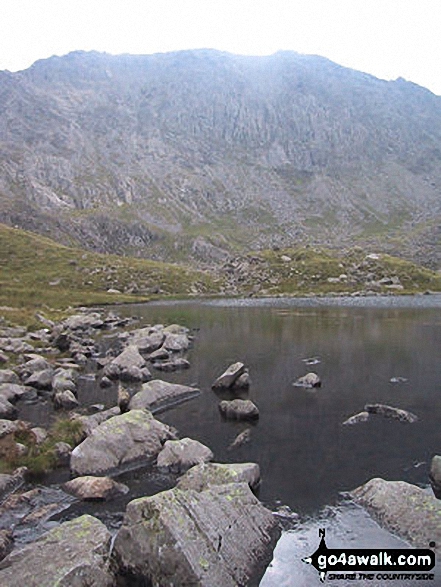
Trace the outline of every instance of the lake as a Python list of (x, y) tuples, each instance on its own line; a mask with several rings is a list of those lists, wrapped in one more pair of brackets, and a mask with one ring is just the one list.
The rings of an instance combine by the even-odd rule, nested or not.
[[(274, 561), (261, 583), (267, 587), (319, 584), (315, 570), (302, 563), (301, 557), (312, 553), (318, 545), (318, 527), (325, 527), (335, 547), (400, 547), (402, 543), (378, 527), (361, 509), (342, 499), (341, 493), (353, 489), (375, 476), (427, 486), (431, 457), (441, 451), (441, 312), (441, 296), (410, 297), (275, 299), (222, 300), (156, 303), (117, 308), (119, 313), (137, 316), (145, 323), (179, 323), (189, 327), (195, 337), (193, 349), (189, 353), (191, 370), (159, 377), (175, 382), (198, 385), (203, 392), (201, 396), (162, 414), (158, 417), (178, 429), (182, 437), (189, 436), (209, 445), (219, 462), (255, 461), (261, 466), (262, 482), (259, 499), (272, 510), (284, 505), (300, 515), (297, 530), (284, 534), (276, 549)], [(260, 418), (256, 424), (223, 421), (218, 410), (218, 403), (224, 396), (211, 391), (211, 383), (229, 364), (241, 360), (249, 367), (252, 383), (247, 396), (259, 406)], [(420, 419), (414, 425), (375, 417), (371, 422), (345, 427), (342, 422), (372, 402), (385, 403), (414, 412)], [(295, 379), (314, 370), (322, 380), (321, 389), (307, 390), (292, 386)], [(235, 450), (228, 450), (236, 435), (247, 427), (251, 429), (250, 442)]]

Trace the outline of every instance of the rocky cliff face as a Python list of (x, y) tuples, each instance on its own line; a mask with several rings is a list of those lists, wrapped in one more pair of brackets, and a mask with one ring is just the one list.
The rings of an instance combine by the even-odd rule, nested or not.
[(270, 57), (242, 57), (209, 50), (200, 50), (148, 56), (111, 56), (106, 54), (77, 52), (41, 61), (20, 73), (0, 72), (0, 221), (45, 233), (66, 243), (76, 243), (94, 250), (176, 260), (192, 256), (210, 262), (225, 258), (225, 251), (313, 242), (331, 245), (366, 242), (437, 265), (440, 256), (437, 228), (441, 213), (441, 99), (425, 89), (404, 81), (387, 82), (337, 65), (322, 58), (282, 52)]

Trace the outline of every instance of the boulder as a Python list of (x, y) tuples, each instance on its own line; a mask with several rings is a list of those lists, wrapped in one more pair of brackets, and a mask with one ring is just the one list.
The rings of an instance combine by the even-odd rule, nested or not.
[(246, 420), (259, 418), (259, 411), (256, 405), (250, 400), (235, 399), (230, 401), (226, 400), (220, 402), (219, 407), (220, 412), (228, 419)]
[(101, 317), (98, 313), (92, 313), (88, 314), (80, 314), (71, 316), (62, 322), (62, 326), (66, 329), (73, 331), (78, 330), (87, 330), (91, 328), (95, 329), (99, 329), (104, 326), (104, 322)]
[(10, 419), (12, 420), (16, 418), (18, 414), (17, 410), (4, 396), (0, 395), (0, 418), (3, 419)]
[(57, 409), (63, 409), (68, 410), (73, 409), (79, 406), (79, 403), (72, 391), (66, 390), (67, 391), (56, 392), (53, 398), (54, 407)]
[(370, 414), (375, 414), (383, 416), (387, 418), (394, 419), (398, 420), (402, 422), (413, 423), (417, 421), (418, 417), (414, 414), (405, 410), (382, 404), (365, 404), (365, 410)]
[(246, 370), (245, 372), (236, 379), (233, 385), (233, 388), (238, 389), (247, 389), (250, 387), (251, 381), (250, 376), (248, 371)]
[(139, 381), (151, 379), (151, 376), (146, 366), (146, 362), (139, 352), (137, 347), (134, 345), (129, 345), (114, 359), (104, 368), (103, 375), (111, 379), (120, 379), (126, 381)]
[(249, 442), (251, 437), (251, 431), (248, 427), (247, 429), (238, 434), (231, 444), (229, 445), (228, 450), (231, 450), (236, 449), (245, 444)]
[(232, 387), (235, 382), (245, 371), (245, 366), (243, 362), (238, 362), (229, 366), (225, 372), (216, 379), (212, 385), (212, 389), (227, 389)]
[(4, 353), (0, 351), (0, 364), (2, 364), (7, 363), (9, 359), (7, 355)]
[(435, 551), (441, 555), (441, 502), (421, 488), (403, 481), (386, 481), (380, 478), (374, 478), (350, 493), (354, 501), (366, 509), (383, 527), (407, 541), (414, 547), (426, 548), (432, 540), (436, 544)]
[(185, 438), (180, 440), (167, 440), (157, 458), (157, 467), (162, 472), (181, 473), (196, 465), (210, 461), (215, 457), (209, 448), (197, 441), (189, 438)]
[(53, 450), (56, 466), (61, 467), (68, 466), (69, 464), (72, 451), (71, 445), (65, 442), (59, 442), (55, 443)]
[(113, 417), (121, 414), (120, 408), (117, 406), (109, 409), (89, 416), (81, 416), (74, 413), (71, 417), (81, 422), (83, 428), (84, 436), (89, 436), (95, 428), (107, 420)]
[(134, 332), (130, 338), (130, 343), (136, 346), (141, 353), (149, 354), (154, 352), (158, 350), (162, 346), (165, 339), (165, 334), (161, 331), (152, 331), (150, 327), (149, 329), (140, 329)]
[(2, 560), (12, 551), (14, 544), (13, 534), (11, 530), (7, 530), (3, 529), (5, 530), (0, 530), (0, 561)]
[(85, 475), (100, 475), (121, 466), (139, 461), (144, 464), (154, 459), (162, 449), (162, 445), (166, 440), (175, 439), (175, 433), (170, 427), (156, 420), (151, 413), (145, 410), (133, 410), (129, 412), (112, 418), (104, 422), (94, 429), (89, 436), (72, 451), (70, 466), (73, 473), (80, 476)]
[(19, 366), (18, 371), (22, 377), (30, 376), (33, 373), (46, 370), (52, 367), (50, 363), (43, 357), (39, 355), (33, 355), (27, 362)]
[(441, 499), (441, 456), (435, 455), (432, 459), (429, 477), (432, 489), (437, 499)]
[(321, 387), (321, 381), (318, 375), (313, 372), (311, 372), (297, 379), (293, 384), (293, 385), (297, 387), (312, 388)]
[(35, 427), (30, 430), (34, 436), (36, 445), (40, 445), (41, 444), (47, 439), (48, 435), (48, 434), (47, 430), (41, 427)]
[(33, 373), (27, 378), (24, 381), (25, 385), (31, 386), (37, 389), (42, 390), (50, 390), (52, 387), (52, 382), (54, 374), (54, 370), (51, 368), (40, 371), (37, 371)]
[(69, 481), (63, 485), (63, 489), (67, 492), (81, 500), (86, 501), (106, 501), (118, 496), (128, 493), (129, 489), (126, 485), (116, 482), (108, 477), (83, 476)]
[(163, 346), (165, 350), (173, 352), (180, 352), (188, 350), (190, 345), (190, 341), (187, 335), (182, 333), (183, 334), (177, 334), (168, 332), (163, 343)]
[(19, 423), (22, 421), (16, 421), (14, 422), (7, 419), (0, 419), (0, 439), (12, 434), (14, 434), (15, 431), (19, 429)]
[(14, 402), (20, 399), (25, 399), (33, 391), (28, 387), (11, 383), (7, 383), (5, 384), (0, 384), (0, 398), (3, 398), (9, 401)]
[(15, 384), (19, 384), (20, 380), (15, 372), (9, 369), (1, 369), (0, 372), (0, 384), (11, 383)]
[(76, 395), (76, 382), (77, 374), (71, 369), (57, 369), (53, 378), (52, 383), (52, 387), (55, 392), (59, 392), (70, 391)]
[(153, 496), (134, 500), (128, 504), (122, 526), (115, 539), (114, 550), (119, 564), (139, 580), (149, 580), (156, 585), (197, 585), (201, 587), (233, 587), (257, 584), (272, 556), (272, 552), (280, 533), (278, 525), (272, 514), (260, 504), (246, 483), (211, 486), (205, 491), (171, 489)]
[(148, 360), (152, 362), (156, 361), (167, 360), (168, 360), (170, 356), (170, 352), (163, 348), (160, 348), (150, 354), (149, 353)]
[(187, 369), (191, 367), (189, 361), (181, 357), (167, 361), (161, 362), (157, 361), (152, 364), (153, 368), (160, 371), (167, 372), (172, 372)]
[(343, 426), (350, 425), (354, 425), (360, 423), (366, 422), (370, 419), (370, 415), (367, 411), (363, 411), (361, 412), (356, 414), (350, 417), (342, 423)]
[(15, 470), (12, 474), (0, 474), (0, 501), (4, 499), (6, 496), (15, 491), (24, 484), (26, 475), (29, 470), (25, 467), (20, 467)]
[(176, 487), (182, 490), (186, 490), (191, 489), (197, 491), (201, 491), (213, 485), (222, 485), (230, 483), (248, 483), (251, 489), (256, 489), (260, 483), (260, 467), (255, 463), (237, 463), (231, 464), (209, 463), (205, 463), (191, 467), (180, 479)]
[(174, 405), (193, 398), (200, 394), (200, 390), (196, 388), (182, 385), (169, 383), (161, 380), (153, 380), (142, 385), (142, 389), (131, 398), (129, 405), (129, 410), (146, 408), (154, 413), (164, 410)]
[(56, 586), (63, 587), (111, 587), (115, 584), (113, 575), (110, 569), (109, 558), (111, 539), (111, 534), (99, 520), (89, 515), (84, 515), (71, 521), (64, 523), (48, 532), (34, 542), (12, 551), (0, 564), (0, 584), (4, 587), (14, 587), (21, 585), (28, 587)]

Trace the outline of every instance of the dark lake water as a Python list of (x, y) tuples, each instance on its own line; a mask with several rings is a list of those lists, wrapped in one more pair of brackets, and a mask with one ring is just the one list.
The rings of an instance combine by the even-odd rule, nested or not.
[[(297, 530), (284, 534), (275, 551), (275, 558), (260, 585), (267, 587), (284, 586), (289, 587), (319, 584), (315, 570), (301, 563), (301, 557), (312, 553), (318, 545), (318, 527), (326, 526), (336, 547), (400, 547), (400, 541), (382, 530), (359, 508), (341, 499), (341, 493), (352, 489), (377, 476), (389, 480), (403, 480), (426, 487), (431, 457), (441, 451), (441, 298), (436, 295), (412, 298), (227, 300), (159, 303), (118, 308), (119, 312), (140, 317), (146, 323), (181, 323), (194, 331), (194, 347), (189, 353), (191, 370), (162, 377), (175, 382), (198, 385), (203, 392), (200, 397), (157, 416), (179, 430), (181, 437), (190, 436), (210, 446), (219, 462), (258, 462), (263, 476), (259, 499), (271, 508), (286, 504), (301, 516)], [(223, 421), (218, 410), (219, 396), (210, 389), (213, 381), (229, 364), (241, 360), (249, 367), (252, 381), (248, 396), (260, 408), (260, 420), (254, 425)], [(414, 412), (420, 418), (416, 424), (408, 424), (377, 418), (367, 423), (343, 428), (342, 422), (371, 402), (385, 403)], [(309, 371), (316, 371), (322, 380), (322, 387), (316, 390), (304, 390), (291, 384)], [(251, 441), (236, 450), (229, 450), (229, 445), (240, 431), (251, 427)], [(313, 366), (308, 366), (306, 359), (318, 360)], [(406, 379), (397, 383), (390, 382), (394, 378)]]

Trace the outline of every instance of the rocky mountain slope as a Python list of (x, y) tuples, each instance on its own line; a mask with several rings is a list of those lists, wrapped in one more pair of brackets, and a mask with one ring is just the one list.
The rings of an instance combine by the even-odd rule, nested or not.
[(333, 246), (359, 244), (406, 256), (437, 269), (441, 260), (439, 225), (441, 214), (441, 98), (403, 79), (388, 82), (339, 66), (323, 58), (284, 52), (268, 57), (242, 57), (207, 49), (146, 56), (111, 56), (106, 54), (78, 52), (37, 62), (29, 69), (18, 73), (0, 72), (0, 221), (51, 236), (61, 242), (98, 251), (177, 261), (191, 258), (205, 263), (224, 262), (228, 255), (253, 249), (310, 244)]

